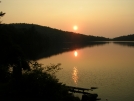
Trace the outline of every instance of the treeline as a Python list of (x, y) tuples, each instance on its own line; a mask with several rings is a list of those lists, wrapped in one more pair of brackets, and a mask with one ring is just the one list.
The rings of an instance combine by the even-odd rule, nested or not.
[[(10, 50), (10, 47), (10, 46), (14, 46), (14, 48), (11, 48), (12, 49), (18, 49), (22, 51), (23, 51), (23, 52), (27, 58), (31, 58), (31, 59), (47, 47), (48, 43), (45, 41), (47, 41), (46, 37), (42, 37), (40, 34), (39, 35), (37, 31), (35, 31), (33, 27), (32, 27), (28, 29), (24, 28), (18, 29), (11, 25), (1, 25), (0, 30), (1, 31), (0, 36), (1, 40), (0, 41), (2, 43), (2, 47), (8, 47)], [(9, 45), (10, 44), (11, 44), (13, 45)]]
[(37, 31), (39, 33), (41, 33), (39, 34), (46, 37), (51, 41), (49, 42), (55, 43), (56, 41), (56, 43), (60, 42), (64, 43), (66, 42), (81, 43), (87, 43), (91, 41), (108, 41), (109, 39), (104, 37), (94, 36), (88, 35), (90, 36), (78, 33), (71, 32), (59, 30), (60, 29), (51, 28), (46, 26), (42, 26), (33, 24), (29, 24), (21, 23), (19, 24), (9, 24), (12, 25), (17, 28), (25, 28), (29, 29), (29, 28), (33, 27), (33, 29)]
[[(73, 49), (83, 47), (89, 45), (91, 46), (92, 41), (107, 41), (108, 39), (108, 38), (92, 36), (89, 36), (82, 34), (71, 32), (64, 31), (48, 27), (44, 26), (37, 25), (31, 24), (26, 24), (23, 23), (19, 24), (1, 24), (1, 33), (0, 35), (3, 40), (0, 41), (3, 43), (10, 43), (9, 40), (18, 47), (22, 50), (27, 57), (28, 58), (36, 60), (38, 58), (40, 58), (39, 53), (44, 53), (44, 55), (41, 55), (47, 57), (51, 55), (49, 54), (57, 54), (62, 52), (67, 51), (70, 49)], [(4, 36), (4, 37), (2, 36), (3, 34)], [(95, 44), (94, 42), (93, 44)]]
[(81, 48), (87, 46), (91, 46), (104, 44), (107, 43), (103, 41), (134, 41), (134, 34), (126, 36), (117, 37), (112, 39), (107, 38), (98, 36), (86, 35), (78, 33), (71, 32), (59, 30), (60, 29), (51, 28), (46, 26), (42, 26), (33, 24), (19, 23), (15, 23), (13, 24), (1, 24), (0, 27), (1, 35), (0, 33), (1, 40), (1, 44), (2, 42), (5, 46), (9, 43), (11, 43), (18, 47), (17, 49), (22, 50), (29, 60), (30, 59), (35, 60), (40, 58), (47, 57), (61, 53), (67, 51), (78, 48)]
[(130, 34), (132, 35), (121, 36), (113, 38), (112, 41), (134, 41), (134, 34)]

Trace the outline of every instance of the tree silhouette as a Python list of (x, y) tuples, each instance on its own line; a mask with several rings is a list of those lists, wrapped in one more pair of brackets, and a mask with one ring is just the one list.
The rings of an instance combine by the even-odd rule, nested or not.
[[(0, 18), (4, 16), (6, 14), (1, 11), (0, 14)], [(1, 20), (0, 23), (1, 25)], [(1, 4), (1, 0), (0, 2)]]
[[(26, 59), (25, 58), (23, 53), (20, 47), (15, 43), (14, 42), (11, 36), (10, 35), (10, 34), (17, 33), (17, 30), (14, 28), (10, 26), (3, 24), (2, 25), (0, 20), (1, 27), (0, 25), (0, 49), (1, 47), (0, 52), (0, 80), (1, 80), (0, 82), (2, 82), (6, 80), (7, 76), (9, 73), (9, 68), (13, 67), (13, 76), (15, 80), (16, 81), (18, 82), (21, 78), (22, 72), (22, 68), (25, 69), (30, 69), (29, 65)], [(4, 16), (6, 14), (1, 11), (0, 14), (0, 18)]]
[(1, 11), (0, 14), (1, 17), (5, 15), (6, 14)]
[(4, 24), (0, 26), (0, 77), (2, 81), (6, 78), (10, 67), (11, 68), (13, 69), (12, 73), (15, 80), (15, 81), (19, 82), (17, 81), (20, 81), (22, 74), (22, 69), (30, 69), (28, 61), (26, 58), (26, 57), (23, 52), (20, 46), (16, 44), (13, 40), (13, 39), (10, 35), (10, 34), (17, 33), (18, 33), (14, 27), (14, 30), (11, 26), (5, 25)]

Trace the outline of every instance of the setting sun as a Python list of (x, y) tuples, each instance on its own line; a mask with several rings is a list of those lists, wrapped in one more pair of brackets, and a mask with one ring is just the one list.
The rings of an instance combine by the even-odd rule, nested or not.
[(74, 25), (76, 26), (73, 26), (74, 31), (75, 30), (78, 30), (78, 26)]
[(79, 56), (78, 55), (77, 51), (75, 51), (74, 54), (75, 57)]

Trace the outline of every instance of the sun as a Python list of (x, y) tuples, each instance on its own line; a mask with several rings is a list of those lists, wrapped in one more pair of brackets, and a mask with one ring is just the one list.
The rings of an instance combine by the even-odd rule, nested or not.
[(74, 51), (74, 56), (77, 57), (78, 56), (78, 52), (76, 51)]
[(75, 30), (78, 30), (78, 26), (74, 25), (76, 26), (73, 26), (74, 31)]

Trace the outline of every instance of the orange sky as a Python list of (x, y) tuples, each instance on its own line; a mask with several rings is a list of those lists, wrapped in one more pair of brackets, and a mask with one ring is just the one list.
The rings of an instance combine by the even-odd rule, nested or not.
[(76, 32), (89, 35), (102, 36), (111, 38), (123, 35), (134, 34), (134, 0), (1, 0), (0, 9), (1, 11), (6, 12), (6, 14), (1, 20), (5, 23), (32, 23), (59, 29), (67, 31), (74, 31), (72, 26), (76, 25), (78, 26), (78, 30), (74, 32)]

